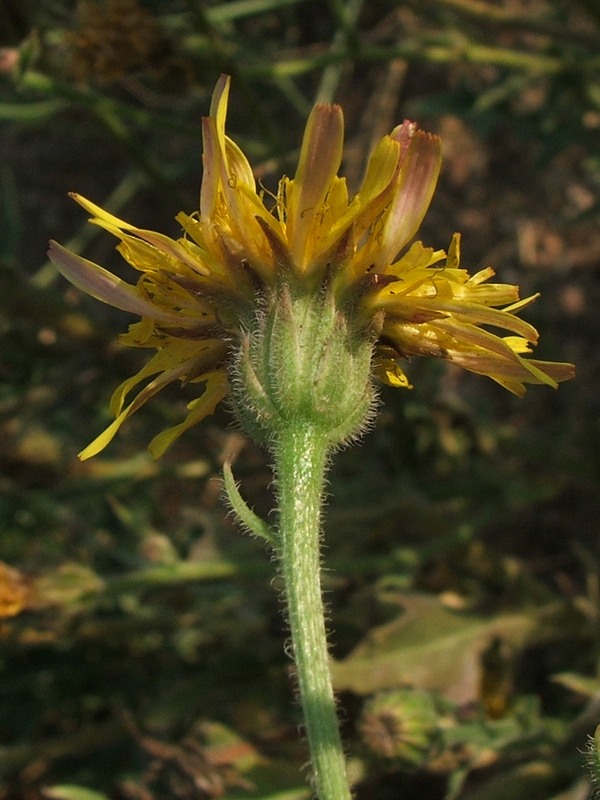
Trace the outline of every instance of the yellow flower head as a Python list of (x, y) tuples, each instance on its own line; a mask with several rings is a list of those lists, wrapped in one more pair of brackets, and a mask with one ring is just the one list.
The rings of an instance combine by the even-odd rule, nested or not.
[[(308, 119), (295, 178), (282, 178), (271, 209), (258, 189), (250, 165), (239, 147), (224, 134), (230, 78), (222, 76), (216, 86), (209, 116), (203, 120), (203, 173), (199, 214), (177, 216), (185, 234), (178, 240), (125, 223), (77, 194), (72, 196), (93, 216), (91, 221), (120, 238), (120, 254), (141, 274), (136, 286), (131, 286), (100, 267), (53, 242), (48, 253), (63, 275), (92, 297), (142, 317), (121, 338), (125, 344), (157, 351), (140, 371), (117, 388), (110, 402), (115, 421), (80, 454), (85, 459), (106, 447), (124, 421), (166, 385), (176, 380), (203, 385), (202, 393), (189, 404), (187, 417), (178, 425), (157, 435), (149, 446), (156, 458), (182, 433), (208, 415), (230, 391), (229, 365), (251, 320), (269, 302), (276, 302), (283, 286), (297, 293), (328, 293), (352, 330), (373, 342), (372, 373), (391, 386), (410, 386), (399, 362), (414, 356), (435, 356), (489, 377), (519, 396), (525, 393), (524, 383), (542, 383), (552, 386), (575, 375), (572, 365), (524, 359), (538, 339), (536, 330), (516, 315), (536, 297), (519, 300), (518, 287), (488, 282), (494, 273), (490, 267), (471, 276), (459, 266), (459, 235), (454, 236), (447, 255), (416, 242), (407, 249), (430, 203), (440, 168), (440, 140), (406, 121), (380, 140), (370, 157), (362, 185), (354, 197), (349, 197), (345, 180), (337, 175), (343, 153), (343, 116), (339, 106), (318, 104)], [(503, 329), (508, 335), (500, 336), (487, 329)], [(146, 382), (129, 403), (129, 394)]]

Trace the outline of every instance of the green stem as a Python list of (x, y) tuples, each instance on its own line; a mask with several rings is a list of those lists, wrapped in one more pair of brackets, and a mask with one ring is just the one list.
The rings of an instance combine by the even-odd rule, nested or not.
[(291, 420), (284, 431), (280, 431), (273, 448), (278, 489), (280, 538), (278, 552), (284, 583), (284, 590), (299, 691), (311, 757), (315, 790), (319, 800), (349, 800), (351, 795), (347, 780), (331, 679), (320, 578), (320, 524), (324, 478), (329, 448), (326, 437), (309, 424)]

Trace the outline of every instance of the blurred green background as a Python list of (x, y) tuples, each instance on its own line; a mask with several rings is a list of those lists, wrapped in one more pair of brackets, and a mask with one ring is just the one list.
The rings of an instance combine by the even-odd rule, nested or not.
[(197, 209), (201, 170), (200, 121), (220, 72), (232, 74), (228, 132), (248, 155), (264, 188), (273, 191), (281, 174), (292, 175), (305, 120), (315, 100), (340, 102), (346, 118), (345, 174), (356, 189), (370, 147), (406, 116), (443, 137), (444, 161), (441, 183), (419, 236), (429, 245), (445, 249), (455, 229), (463, 232), (463, 265), (471, 271), (493, 264), (500, 279), (542, 296), (525, 314), (542, 334), (536, 357), (575, 362), (579, 378), (555, 391), (537, 386), (519, 401), (488, 380), (425, 361), (407, 365), (414, 391), (383, 390), (379, 420), (360, 445), (337, 455), (331, 474), (326, 526), (325, 579), (343, 727), (357, 800), (512, 798), (578, 800), (590, 794), (590, 739), (600, 718), (599, 359), (600, 7), (596, 0), (314, 0), (146, 0), (3, 0), (0, 4), (0, 427), (0, 800), (128, 800), (226, 798), (297, 800), (310, 797), (302, 768), (305, 761), (277, 583), (268, 552), (239, 532), (220, 500), (222, 462), (231, 457), (246, 500), (265, 517), (273, 504), (266, 454), (238, 434), (225, 409), (189, 433), (158, 463), (144, 449), (153, 434), (178, 420), (192, 395), (175, 387), (137, 414), (102, 456), (81, 465), (75, 454), (107, 425), (109, 394), (142, 362), (115, 341), (130, 319), (68, 287), (44, 259), (49, 237), (128, 277), (109, 236), (91, 226), (66, 193), (77, 191), (135, 224), (177, 236), (176, 212)]

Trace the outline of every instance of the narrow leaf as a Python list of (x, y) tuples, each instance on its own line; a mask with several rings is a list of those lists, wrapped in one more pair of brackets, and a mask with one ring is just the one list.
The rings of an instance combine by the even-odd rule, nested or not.
[(276, 537), (270, 526), (250, 509), (241, 496), (232, 473), (230, 462), (225, 462), (223, 469), (224, 484), (226, 492), (230, 505), (240, 521), (251, 533), (267, 542), (272, 547), (276, 547)]

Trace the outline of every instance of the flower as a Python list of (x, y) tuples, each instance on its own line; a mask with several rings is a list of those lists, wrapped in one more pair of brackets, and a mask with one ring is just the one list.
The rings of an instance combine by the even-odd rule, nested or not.
[[(230, 78), (221, 76), (214, 91), (209, 116), (203, 120), (203, 172), (199, 213), (177, 215), (184, 236), (178, 240), (128, 224), (78, 195), (72, 195), (92, 216), (91, 221), (120, 238), (119, 253), (141, 274), (136, 286), (129, 285), (99, 266), (51, 242), (49, 257), (68, 280), (95, 298), (141, 317), (121, 338), (123, 344), (156, 350), (144, 368), (117, 388), (109, 406), (116, 420), (79, 455), (85, 459), (103, 450), (126, 419), (173, 380), (204, 385), (202, 393), (190, 403), (185, 420), (155, 437), (148, 448), (156, 458), (180, 435), (208, 415), (230, 391), (233, 356), (254, 318), (292, 289), (296, 296), (328, 293), (354, 335), (371, 340), (371, 372), (387, 385), (410, 387), (400, 362), (413, 356), (435, 356), (488, 376), (518, 396), (525, 393), (525, 383), (555, 385), (574, 376), (572, 365), (525, 359), (538, 336), (535, 329), (517, 316), (536, 296), (519, 301), (518, 287), (488, 282), (495, 272), (489, 267), (471, 276), (459, 266), (459, 234), (454, 235), (448, 253), (411, 242), (431, 201), (440, 167), (440, 140), (406, 121), (380, 140), (370, 157), (361, 187), (350, 199), (345, 180), (337, 175), (343, 152), (343, 114), (338, 105), (316, 104), (308, 120), (294, 179), (283, 177), (269, 209), (269, 195), (257, 187), (250, 165), (239, 147), (224, 133)], [(147, 380), (131, 402), (126, 402), (130, 393)], [(488, 330), (488, 326), (509, 333), (502, 337)]]

